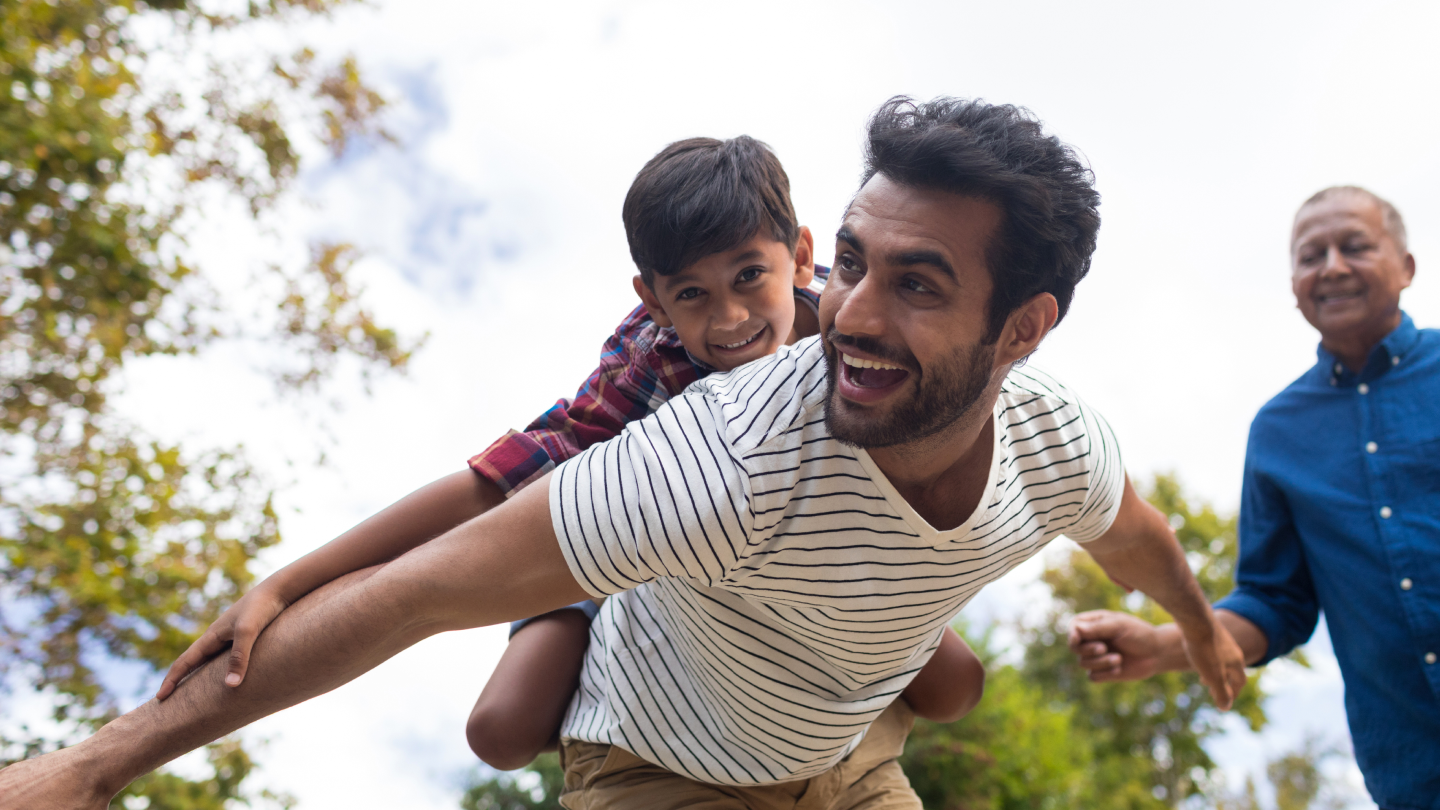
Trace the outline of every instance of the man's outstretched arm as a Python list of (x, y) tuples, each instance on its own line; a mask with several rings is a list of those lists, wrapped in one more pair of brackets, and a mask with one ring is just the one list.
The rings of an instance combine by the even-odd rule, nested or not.
[(445, 631), (487, 625), (542, 613), (588, 597), (572, 576), (560, 550), (550, 521), (547, 476), (503, 505), (460, 526), (388, 564), (351, 574), (314, 591), (281, 615), (260, 637), (249, 674), (239, 687), (226, 687), (224, 658), (213, 660), (193, 674), (164, 702), (152, 700), (101, 729), (96, 735), (69, 749), (11, 766), (0, 773), (0, 810), (43, 807), (61, 810), (102, 810), (119, 790), (137, 777), (260, 718), (336, 688), (424, 638)]
[(1219, 621), (1189, 568), (1182, 550), (1163, 515), (1139, 496), (1127, 478), (1124, 483), (1121, 506), (1109, 530), (1099, 538), (1084, 544), (1084, 548), (1114, 580), (1139, 589), (1153, 598), (1173, 616), (1187, 652), (1202, 680), (1211, 692), (1217, 706), (1228, 710), (1245, 681), (1243, 653), (1224, 624)]

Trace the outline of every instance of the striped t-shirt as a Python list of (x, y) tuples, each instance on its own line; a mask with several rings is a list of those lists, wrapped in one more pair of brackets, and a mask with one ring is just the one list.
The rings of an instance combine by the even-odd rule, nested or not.
[(594, 596), (610, 596), (594, 624), (579, 688), (562, 725), (562, 737), (620, 746), (651, 762), (698, 781), (735, 785), (764, 784), (809, 777), (827, 770), (852, 749), (870, 722), (901, 692), (932, 654), (945, 627), (982, 586), (1029, 558), (1060, 533), (1082, 543), (1105, 533), (1119, 507), (1124, 478), (1118, 446), (1103, 418), (1052, 378), (1027, 366), (1010, 372), (995, 407), (995, 447), (987, 487), (975, 513), (954, 530), (936, 531), (900, 496), (864, 450), (846, 446), (831, 437), (824, 421), (825, 358), (817, 337), (735, 370), (701, 379), (652, 415), (562, 465), (551, 480), (550, 503), (555, 530), (574, 577)]

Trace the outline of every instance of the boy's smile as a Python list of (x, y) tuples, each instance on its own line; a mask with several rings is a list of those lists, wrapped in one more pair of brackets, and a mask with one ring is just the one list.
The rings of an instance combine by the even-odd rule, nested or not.
[(761, 231), (729, 251), (708, 255), (672, 276), (655, 275), (653, 290), (637, 274), (633, 283), (653, 320), (661, 327), (673, 327), (691, 356), (723, 372), (768, 355), (797, 339), (795, 288), (808, 286), (814, 275), (813, 252), (810, 230), (803, 228), (795, 251)]

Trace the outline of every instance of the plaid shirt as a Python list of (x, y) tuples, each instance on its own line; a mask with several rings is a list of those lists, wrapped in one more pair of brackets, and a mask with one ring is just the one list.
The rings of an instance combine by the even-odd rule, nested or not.
[[(549, 472), (559, 464), (595, 444), (617, 437), (629, 422), (646, 417), (693, 382), (714, 370), (689, 354), (672, 328), (656, 326), (642, 305), (630, 313), (603, 346), (600, 362), (571, 400), (560, 399), (522, 432), (511, 430), (486, 449), (468, 461), (473, 471), (495, 483), (508, 497)], [(796, 297), (816, 309), (830, 269), (816, 265), (815, 280), (808, 288), (796, 291)]]

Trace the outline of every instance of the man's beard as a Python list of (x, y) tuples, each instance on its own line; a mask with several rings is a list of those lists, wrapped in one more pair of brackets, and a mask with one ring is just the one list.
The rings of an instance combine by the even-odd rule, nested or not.
[[(854, 338), (841, 335), (832, 329), (824, 344), (827, 360), (826, 424), (831, 435), (844, 444), (864, 448), (888, 447), (922, 440), (948, 428), (968, 413), (983, 394), (991, 379), (996, 343), (978, 343), (968, 348), (960, 347), (944, 362), (924, 375), (912, 353), (894, 350), (868, 338)], [(884, 415), (868, 416), (862, 406), (846, 403), (838, 404), (837, 383), (843, 362), (838, 356), (837, 346), (850, 346), (904, 367), (915, 377), (915, 393), (907, 400), (896, 404)]]

